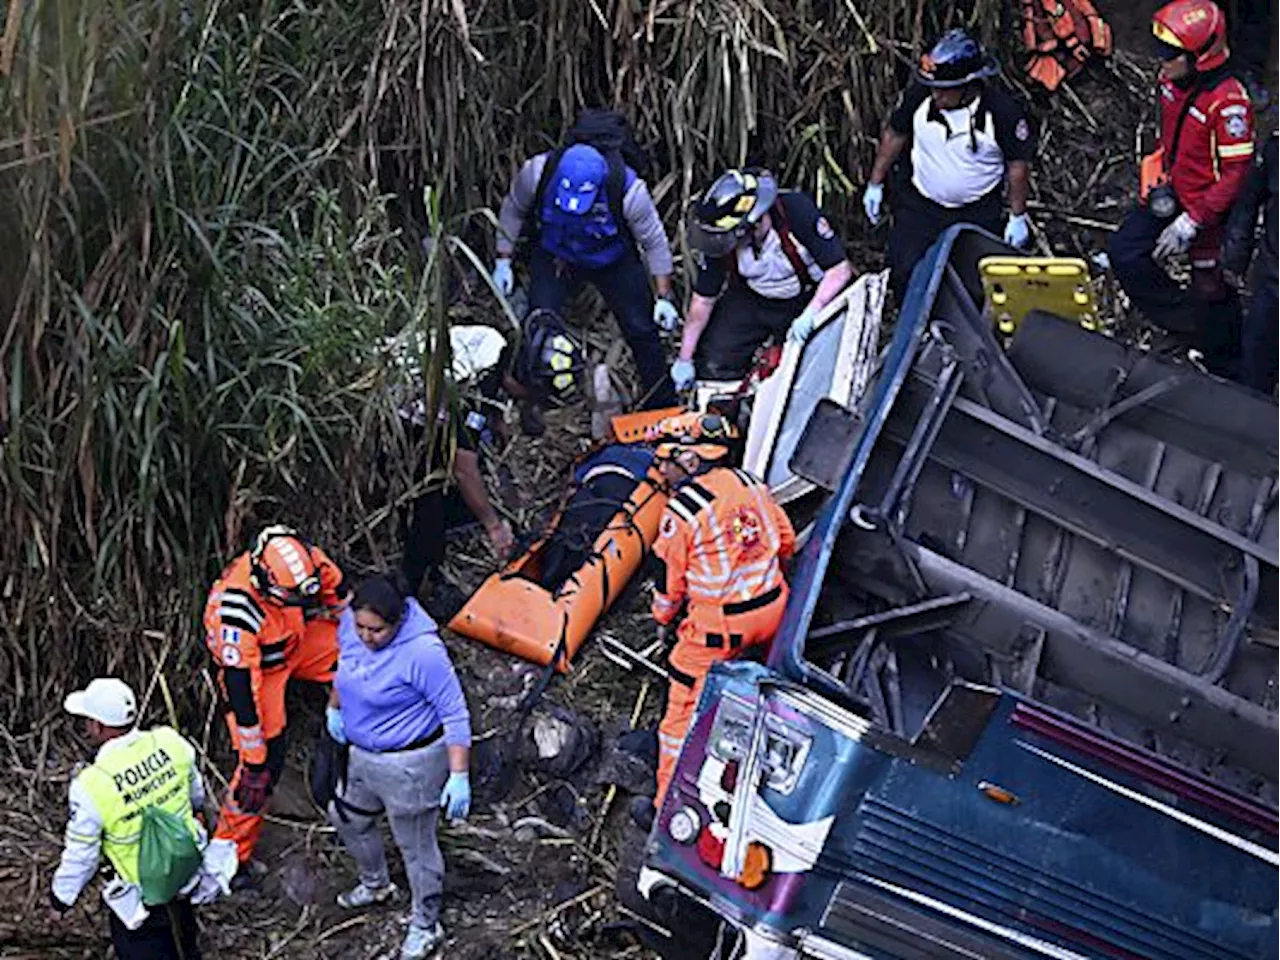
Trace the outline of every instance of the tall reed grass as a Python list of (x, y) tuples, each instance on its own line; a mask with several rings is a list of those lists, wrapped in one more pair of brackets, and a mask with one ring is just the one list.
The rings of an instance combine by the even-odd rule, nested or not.
[[(0, 415), (7, 432), (0, 461), (0, 724), (26, 730), (56, 713), (67, 685), (99, 670), (137, 677), (154, 668), (160, 636), (171, 641), (170, 670), (193, 678), (204, 663), (198, 613), (210, 580), (261, 521), (285, 519), (369, 559), (386, 546), (391, 517), (376, 506), (403, 495), (411, 480), (402, 466), (382, 476), (377, 450), (406, 451), (377, 344), (385, 335), (415, 328), (442, 343), (452, 291), (488, 253), (491, 213), (520, 160), (555, 143), (582, 104), (625, 108), (655, 160), (654, 192), (671, 224), (692, 193), (724, 164), (762, 161), (812, 191), (848, 225), (881, 122), (923, 40), (964, 17), (990, 35), (996, 28), (996, 0), (960, 7), (921, 0), (588, 0), (260, 0), (80, 0), (9, 0), (0, 38)], [(428, 392), (438, 395), (447, 357), (428, 351)]]

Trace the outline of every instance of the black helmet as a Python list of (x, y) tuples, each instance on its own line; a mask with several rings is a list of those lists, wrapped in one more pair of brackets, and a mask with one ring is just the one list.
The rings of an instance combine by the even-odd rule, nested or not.
[(776, 181), (769, 171), (757, 168), (743, 170), (731, 169), (724, 172), (690, 207), (685, 231), (690, 246), (713, 259), (727, 255), (772, 206), (777, 199), (778, 189)]
[(538, 309), (528, 313), (523, 322), (523, 334), (516, 366), (516, 378), (526, 387), (532, 391), (539, 402), (566, 405), (580, 399), (586, 366), (583, 348), (569, 332), (558, 314), (550, 310)]
[(917, 72), (917, 81), (928, 87), (945, 88), (956, 87), (995, 75), (999, 69), (995, 61), (967, 31), (956, 27), (944, 34), (922, 58), (920, 68)]

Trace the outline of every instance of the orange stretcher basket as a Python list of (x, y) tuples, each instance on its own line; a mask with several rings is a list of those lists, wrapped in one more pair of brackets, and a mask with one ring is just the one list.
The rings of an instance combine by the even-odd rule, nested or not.
[(555, 668), (563, 674), (601, 615), (607, 611), (639, 569), (656, 536), (667, 499), (657, 467), (652, 467), (598, 536), (585, 563), (553, 593), (537, 582), (544, 538), (500, 572), (489, 577), (449, 623), (449, 630), (546, 667), (564, 646)]

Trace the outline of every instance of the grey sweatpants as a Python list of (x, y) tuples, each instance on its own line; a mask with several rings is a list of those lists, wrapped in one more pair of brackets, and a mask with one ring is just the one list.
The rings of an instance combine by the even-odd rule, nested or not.
[(339, 816), (332, 802), (327, 816), (356, 862), (360, 881), (370, 888), (385, 886), (390, 880), (381, 833), (377, 828), (378, 814), (385, 811), (394, 840), (401, 851), (412, 895), (411, 924), (432, 929), (438, 920), (442, 894), (443, 862), (436, 833), (440, 796), (449, 771), (447, 748), (443, 738), (426, 747), (412, 751), (379, 754), (351, 746), (347, 782), (339, 797), (362, 813), (345, 808), (346, 820)]

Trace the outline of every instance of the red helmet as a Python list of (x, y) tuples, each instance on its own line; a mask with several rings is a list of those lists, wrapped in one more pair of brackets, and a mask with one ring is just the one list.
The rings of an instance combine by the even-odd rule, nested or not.
[(1210, 0), (1175, 0), (1156, 11), (1153, 17), (1152, 31), (1159, 44), (1186, 52), (1194, 69), (1199, 72), (1206, 72), (1222, 65), (1229, 58), (1226, 19), (1222, 9)]

